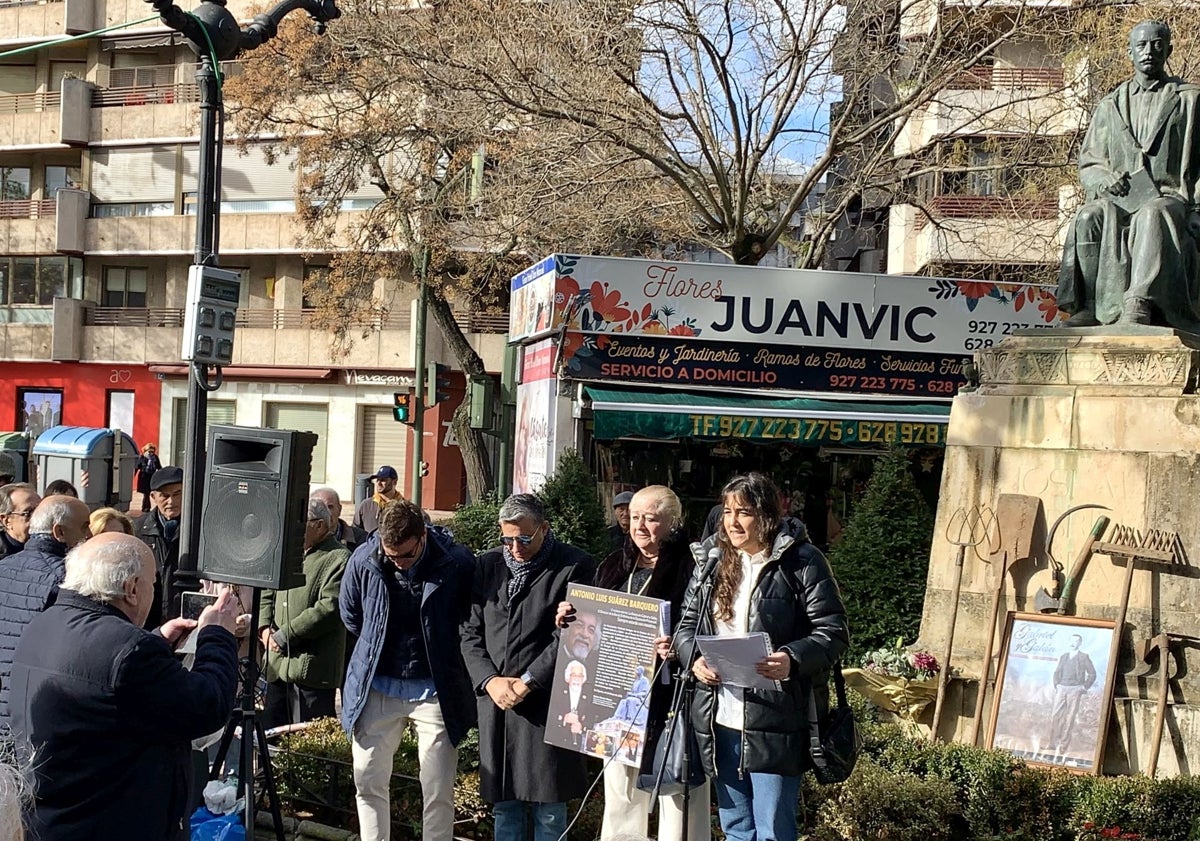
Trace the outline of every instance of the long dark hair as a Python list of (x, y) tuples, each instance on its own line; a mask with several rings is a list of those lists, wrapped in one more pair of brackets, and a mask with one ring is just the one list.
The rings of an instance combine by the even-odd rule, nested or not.
[[(782, 513), (779, 490), (770, 478), (758, 472), (750, 473), (735, 477), (726, 484), (721, 493), (722, 503), (728, 508), (735, 501), (755, 512), (759, 529), (758, 540), (765, 548), (770, 548), (780, 527)], [(715, 573), (714, 604), (714, 618), (724, 622), (733, 616), (733, 602), (742, 579), (742, 566), (738, 553), (729, 540), (723, 521), (716, 533), (716, 546), (721, 549), (721, 557)]]

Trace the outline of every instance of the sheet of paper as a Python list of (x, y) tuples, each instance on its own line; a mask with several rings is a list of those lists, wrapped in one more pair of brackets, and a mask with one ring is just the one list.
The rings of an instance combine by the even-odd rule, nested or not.
[(757, 633), (728, 636), (696, 636), (696, 642), (709, 667), (720, 676), (722, 683), (744, 688), (753, 688), (779, 691), (781, 687), (780, 682), (763, 677), (756, 672), (755, 666), (771, 653), (769, 638), (766, 633)]

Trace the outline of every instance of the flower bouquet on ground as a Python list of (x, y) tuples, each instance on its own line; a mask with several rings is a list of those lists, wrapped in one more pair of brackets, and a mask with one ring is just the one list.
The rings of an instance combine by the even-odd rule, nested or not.
[(913, 723), (929, 703), (936, 698), (938, 676), (941, 667), (934, 656), (924, 651), (904, 648), (902, 639), (898, 638), (894, 645), (868, 652), (862, 659), (860, 667), (844, 670), (843, 674), (848, 685), (865, 696), (878, 707), (897, 715), (906, 722)]

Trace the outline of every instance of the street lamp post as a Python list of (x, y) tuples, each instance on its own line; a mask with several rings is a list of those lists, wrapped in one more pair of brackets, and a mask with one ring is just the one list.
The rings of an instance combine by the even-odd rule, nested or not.
[[(313, 19), (317, 33), (323, 35), (327, 22), (341, 16), (334, 0), (285, 0), (266, 13), (257, 15), (243, 31), (225, 5), (225, 0), (207, 0), (192, 12), (184, 12), (170, 0), (147, 0), (169, 27), (181, 33), (200, 58), (196, 73), (201, 112), (194, 265), (202, 268), (218, 266), (221, 180), (220, 164), (223, 139), (223, 103), (219, 63), (256, 48), (277, 35), (279, 22), (292, 11), (303, 10)], [(206, 469), (207, 394), (221, 385), (221, 366), (193, 359), (189, 367), (188, 407), (184, 473), (185, 480), (178, 569), (173, 582), (163, 582), (169, 594), (198, 589), (200, 574), (199, 542)], [(252, 655), (245, 663), (240, 714), (242, 730), (239, 761), (239, 783), (244, 799), (244, 824), (248, 837), (253, 836), (255, 804), (253, 770), (256, 737), (262, 738), (262, 724), (255, 719), (254, 691), (257, 681), (257, 659)], [(278, 840), (284, 841), (276, 796), (273, 790), (265, 744), (258, 745), (268, 766), (264, 770)], [(258, 625), (259, 592), (256, 587), (251, 608), (252, 624)], [(222, 742), (221, 760), (233, 734), (232, 721)], [(210, 383), (210, 367), (215, 379)]]
[[(324, 33), (327, 22), (341, 16), (334, 0), (285, 0), (266, 13), (257, 15), (243, 31), (225, 5), (225, 0), (207, 0), (192, 12), (184, 12), (170, 0), (148, 0), (168, 27), (180, 32), (200, 58), (195, 77), (199, 88), (201, 113), (194, 263), (201, 266), (218, 266), (221, 173), (220, 169), (223, 103), (218, 63), (256, 48), (277, 35), (279, 22), (294, 9), (308, 12), (319, 34)], [(207, 393), (220, 386), (220, 367), (194, 361), (190, 367), (184, 474), (184, 500), (180, 534), (180, 559), (174, 583), (176, 592), (197, 588), (199, 579), (198, 548), (206, 463)], [(214, 369), (216, 380), (210, 384), (210, 368)]]

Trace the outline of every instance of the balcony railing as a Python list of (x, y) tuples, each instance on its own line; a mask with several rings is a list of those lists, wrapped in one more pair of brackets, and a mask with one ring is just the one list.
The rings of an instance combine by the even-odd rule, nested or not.
[(44, 200), (6, 200), (0, 201), (0, 218), (14, 218), (19, 219), (52, 217), (56, 215), (57, 203), (53, 198)]
[[(1018, 199), (1001, 196), (944, 195), (933, 197), (924, 202), (924, 208), (936, 219), (975, 219), (998, 218), (1052, 219), (1057, 217), (1059, 210), (1057, 199)], [(922, 230), (930, 221), (929, 215), (919, 212), (915, 221), (916, 230)]]
[[(192, 73), (186, 74), (187, 81), (180, 81), (178, 65), (171, 64), (126, 68), (109, 68), (100, 70), (99, 85), (93, 94), (93, 106), (98, 107), (116, 107), (155, 104), (168, 104), (197, 102), (199, 98), (198, 87), (192, 80)], [(227, 77), (239, 74), (242, 66), (236, 62), (221, 63), (221, 70)]]
[(41, 92), (0, 95), (0, 113), (31, 113), (60, 108), (61, 104), (61, 93), (57, 91), (51, 92)]
[(93, 91), (92, 107), (119, 107), (158, 104), (190, 103), (199, 101), (199, 87), (193, 83), (173, 83), (166, 85), (103, 89), (99, 87)]
[[(91, 306), (86, 309), (84, 324), (91, 326), (183, 327), (184, 310), (180, 308), (130, 308)], [(236, 326), (245, 328), (274, 329), (311, 329), (314, 311), (310, 309), (282, 310), (259, 308), (237, 310)], [(467, 333), (505, 334), (508, 328), (508, 313), (490, 314), (456, 311), (455, 318)], [(404, 329), (409, 325), (407, 312), (397, 313), (383, 313), (364, 319), (358, 319), (349, 326), (356, 328), (391, 329)]]
[(0, 8), (14, 6), (37, 5), (48, 2), (63, 2), (63, 0), (0, 0)]
[(950, 90), (987, 90), (1050, 89), (1061, 88), (1065, 82), (1062, 68), (995, 66), (975, 66), (955, 77), (946, 87)]

